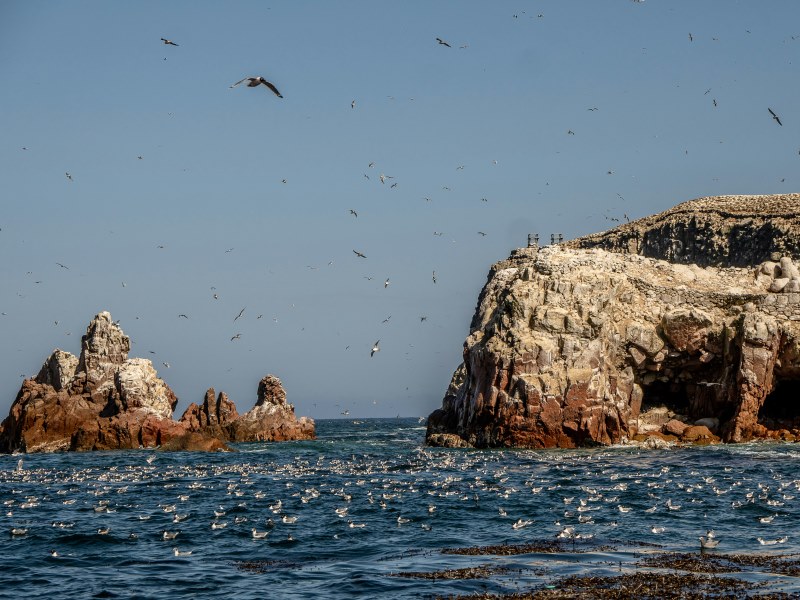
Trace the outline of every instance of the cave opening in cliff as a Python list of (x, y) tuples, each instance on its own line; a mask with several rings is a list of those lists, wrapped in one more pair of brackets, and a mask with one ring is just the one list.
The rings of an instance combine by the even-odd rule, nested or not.
[(759, 412), (759, 420), (769, 428), (790, 427), (796, 423), (800, 423), (800, 379), (775, 378), (772, 392), (768, 394)]
[(686, 414), (689, 408), (689, 399), (684, 385), (673, 382), (666, 382), (657, 380), (649, 384), (642, 384), (643, 397), (642, 400), (642, 410), (653, 407), (664, 406), (676, 413), (682, 414)]

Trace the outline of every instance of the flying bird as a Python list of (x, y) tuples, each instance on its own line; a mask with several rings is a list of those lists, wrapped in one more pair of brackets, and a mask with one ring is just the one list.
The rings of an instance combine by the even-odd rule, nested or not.
[(279, 91), (276, 86), (262, 77), (258, 76), (256, 77), (246, 77), (230, 86), (231, 88), (235, 87), (244, 82), (247, 81), (247, 87), (256, 87), (262, 84), (269, 88), (274, 94), (280, 98), (283, 98), (282, 94)]
[(236, 318), (235, 316), (234, 322), (240, 318), (243, 314), (246, 308), (246, 307), (242, 309), (241, 310), (237, 316)]
[(432, 276), (432, 280), (435, 285), (437, 282), (437, 280), (435, 271), (434, 269)]
[(436, 40), (438, 43), (439, 44), (445, 46), (449, 48), (451, 47), (451, 45), (440, 38), (438, 37), (437, 36)]
[(179, 45), (167, 39), (162, 37), (161, 39), (165, 45), (172, 45), (177, 47)]
[(349, 209), (350, 214), (357, 218), (358, 216), (357, 212), (353, 209)]
[(178, 316), (179, 318), (183, 318), (188, 319), (188, 316), (185, 314), (179, 314)]
[(380, 340), (379, 340), (377, 341), (376, 341), (371, 350), (370, 357), (372, 357), (375, 353), (380, 351), (379, 344)]
[(385, 282), (384, 283), (384, 288), (387, 288), (390, 284), (390, 278), (386, 278)]
[(61, 263), (57, 262), (56, 263), (58, 266), (67, 270), (69, 270), (69, 267)]
[(771, 108), (768, 108), (769, 113), (772, 115), (773, 120), (775, 120), (781, 127), (782, 125), (782, 123), (780, 119), (776, 114)]
[(356, 255), (357, 256), (361, 258), (365, 258), (366, 260), (367, 256), (366, 255), (354, 249), (353, 251)]
[[(73, 177), (72, 176), (69, 172), (66, 172), (65, 174), (67, 178), (71, 181), (73, 181)], [(770, 112), (772, 112), (771, 110)]]
[(233, 341), (239, 339), (240, 339), (241, 335), (242, 334), (238, 333), (231, 337), (231, 341)]

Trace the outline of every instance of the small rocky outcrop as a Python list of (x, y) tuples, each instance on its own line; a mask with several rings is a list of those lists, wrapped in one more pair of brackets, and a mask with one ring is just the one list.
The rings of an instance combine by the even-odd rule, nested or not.
[[(794, 261), (800, 254), (800, 194), (777, 196), (736, 196), (700, 199), (682, 204), (667, 212), (561, 245), (515, 250), (509, 259), (495, 264), (481, 293), (464, 348), (464, 362), (455, 372), (442, 404), (428, 419), (428, 444), (455, 446), (454, 435), (473, 447), (570, 447), (659, 437), (660, 441), (737, 442), (763, 437), (788, 440), (800, 436), (800, 300), (800, 277)], [(651, 429), (641, 420), (643, 410), (661, 406), (671, 415)]]
[(259, 400), (253, 410), (240, 418), (233, 402), (222, 392), (216, 399), (213, 389), (209, 390), (202, 405), (191, 404), (179, 422), (171, 418), (178, 399), (167, 384), (160, 379), (150, 360), (128, 357), (131, 342), (107, 312), (101, 312), (93, 319), (81, 341), (81, 352), (79, 358), (58, 348), (47, 359), (35, 378), (24, 381), (7, 417), (0, 425), (0, 452), (37, 452), (130, 449), (142, 447), (206, 450), (225, 449), (229, 441), (278, 441), (314, 438), (314, 422), (306, 418), (296, 419), (293, 407), (286, 403), (285, 394), (277, 378), (268, 375), (259, 387)]
[(314, 421), (306, 417), (296, 418), (294, 411), (294, 406), (286, 402), (286, 393), (279, 378), (272, 375), (268, 375), (259, 382), (256, 405), (242, 416), (238, 414), (235, 404), (222, 391), (215, 399), (215, 390), (212, 388), (207, 391), (202, 405), (191, 404), (181, 417), (180, 423), (185, 424), (191, 431), (202, 432), (229, 442), (265, 442), (314, 439), (315, 435)]
[(203, 403), (199, 405), (191, 403), (179, 420), (192, 431), (203, 431), (215, 436), (226, 440), (230, 437), (228, 427), (233, 421), (239, 418), (238, 412), (235, 405), (223, 391), (216, 397), (214, 388), (210, 388), (206, 393)]
[(293, 405), (287, 403), (285, 392), (279, 379), (272, 375), (268, 375), (259, 382), (257, 402), (254, 407), (231, 423), (229, 428), (231, 441), (240, 442), (263, 441), (282, 441), (298, 439), (314, 439), (314, 421), (306, 417), (296, 418)]

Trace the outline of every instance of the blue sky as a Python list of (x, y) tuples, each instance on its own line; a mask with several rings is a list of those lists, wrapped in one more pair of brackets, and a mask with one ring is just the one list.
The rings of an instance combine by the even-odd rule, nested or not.
[[(242, 411), (253, 405), (259, 378), (270, 372), (281, 377), (298, 414), (314, 417), (426, 415), (441, 403), (490, 265), (524, 243), (529, 232), (577, 237), (705, 195), (797, 192), (800, 160), (800, 77), (800, 4), (791, 0), (770, 2), (653, 0), (502, 2), (50, 2), (0, 1), (0, 198), (0, 413), (5, 416), (24, 376), (33, 376), (56, 346), (77, 354), (86, 325), (97, 312), (108, 309), (133, 341), (131, 356), (148, 357), (180, 398), (176, 417), (210, 387), (227, 392)], [(262, 75), (281, 89), (282, 100), (265, 88), (228, 87), (249, 75)], [(370, 358), (370, 347), (379, 338), (381, 351)], [(770, 118), (768, 106), (782, 118), (782, 127)]]

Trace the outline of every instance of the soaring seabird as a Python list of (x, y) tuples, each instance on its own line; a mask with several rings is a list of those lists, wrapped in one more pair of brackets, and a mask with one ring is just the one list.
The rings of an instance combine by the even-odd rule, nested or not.
[(372, 348), (370, 356), (371, 358), (375, 353), (380, 351), (379, 344), (380, 340), (376, 341)]
[(282, 94), (278, 90), (275, 85), (260, 76), (255, 77), (247, 77), (237, 82), (230, 86), (231, 88), (235, 87), (244, 82), (247, 81), (247, 87), (256, 87), (262, 84), (269, 88), (272, 91), (280, 98), (283, 98)]
[(779, 117), (773, 111), (771, 108), (768, 108), (769, 113), (772, 115), (773, 120), (775, 120), (778, 124), (782, 126), (782, 123)]
[(436, 40), (439, 43), (437, 44), (443, 45), (449, 48), (451, 47), (450, 44), (441, 39), (442, 38), (437, 37)]
[(354, 249), (353, 251), (358, 257), (363, 258), (368, 258), (364, 254)]
[(162, 37), (161, 39), (165, 45), (170, 45), (177, 46), (179, 45), (175, 43), (170, 40), (167, 39)]

